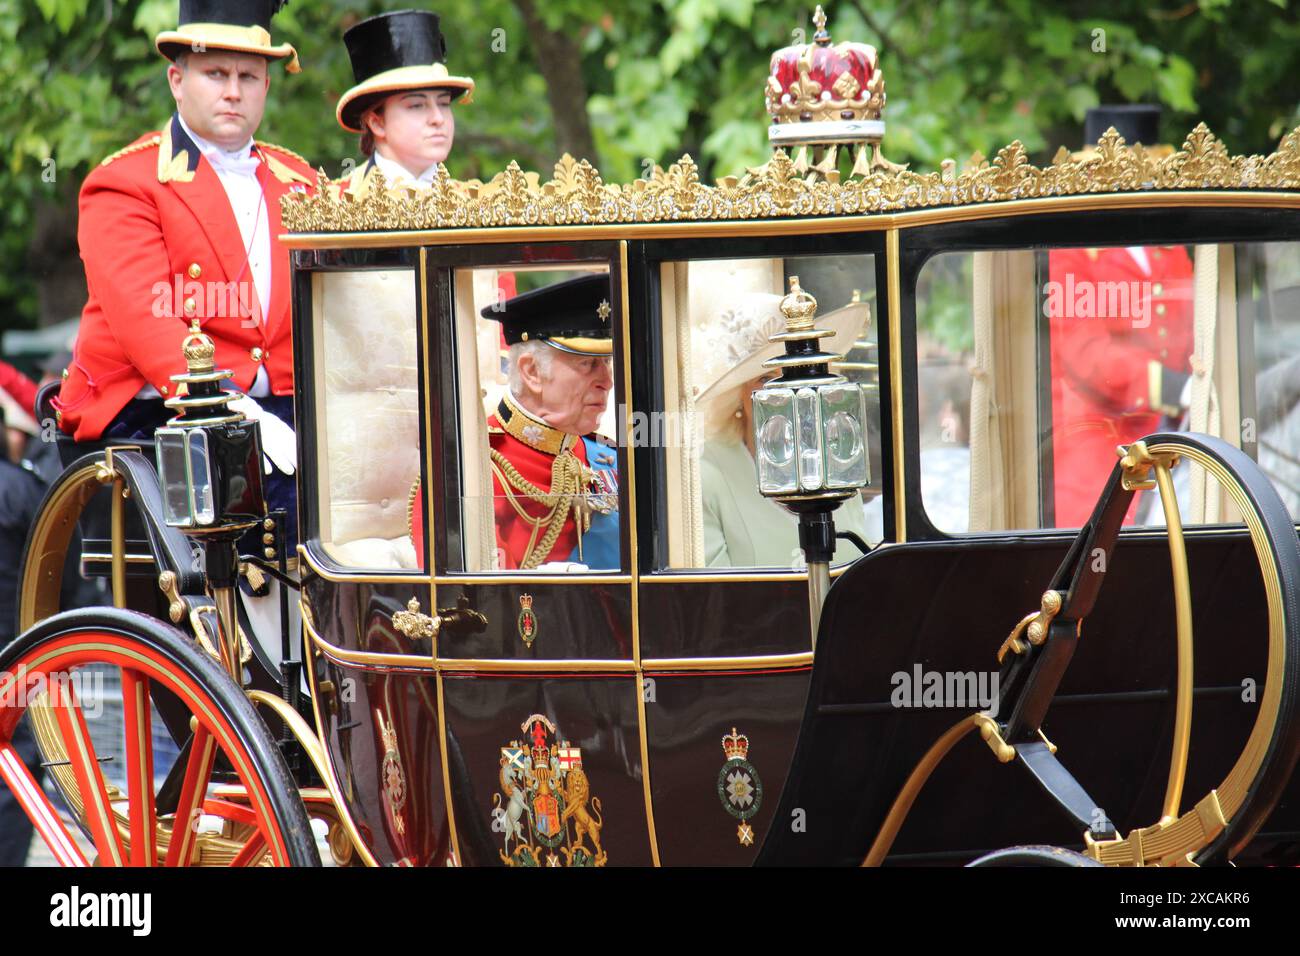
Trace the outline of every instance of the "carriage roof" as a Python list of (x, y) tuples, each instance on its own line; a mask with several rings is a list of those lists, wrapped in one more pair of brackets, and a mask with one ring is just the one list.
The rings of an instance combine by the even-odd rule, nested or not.
[(1300, 207), (1300, 127), (1285, 136), (1271, 155), (1231, 155), (1222, 141), (1200, 123), (1178, 149), (1167, 153), (1127, 143), (1111, 128), (1093, 150), (1074, 155), (1061, 148), (1048, 166), (1034, 165), (1019, 140), (1002, 148), (990, 162), (977, 153), (960, 172), (950, 159), (936, 172), (882, 170), (842, 179), (833, 171), (820, 176), (799, 153), (794, 160), (779, 148), (768, 163), (707, 185), (690, 155), (629, 184), (608, 183), (588, 161), (562, 157), (548, 182), (512, 162), (489, 182), (453, 180), (441, 166), (429, 191), (373, 189), (359, 200), (325, 186), (313, 198), (292, 193), (282, 201), (287, 245), (300, 248), (353, 247), (512, 241), (539, 230), (549, 239), (621, 238), (868, 231), (1035, 213), (1130, 208), (1156, 205)]

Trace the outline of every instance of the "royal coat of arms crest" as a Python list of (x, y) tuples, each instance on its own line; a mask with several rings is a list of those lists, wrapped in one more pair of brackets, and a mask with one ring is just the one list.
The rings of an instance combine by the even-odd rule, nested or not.
[(590, 784), (583, 767), (581, 749), (558, 737), (556, 725), (544, 715), (534, 713), (521, 724), (524, 740), (513, 740), (501, 749), (499, 779), (501, 791), (493, 796), (493, 830), (504, 834), (500, 857), (507, 866), (604, 866), (608, 858), (599, 841), (603, 822), (601, 801), (590, 794)]

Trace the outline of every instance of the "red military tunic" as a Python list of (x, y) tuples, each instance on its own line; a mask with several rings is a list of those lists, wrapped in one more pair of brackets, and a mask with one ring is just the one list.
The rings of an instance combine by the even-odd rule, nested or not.
[[(545, 518), (550, 512), (549, 508), (511, 489), (513, 497), (509, 497), (495, 466), (493, 472), (494, 508), (499, 570), (511, 570), (520, 568), (534, 535), (534, 526), (518, 514), (516, 505), (533, 518)], [(552, 468), (556, 455), (536, 448), (505, 431), (496, 414), (488, 419), (490, 448), (504, 456), (526, 481), (548, 492), (551, 488)], [(572, 512), (564, 516), (564, 525), (549, 553), (538, 562), (566, 561), (577, 546), (578, 537)], [(571, 452), (585, 467), (588, 463), (585, 443), (578, 436), (566, 436)], [(542, 527), (536, 530), (535, 541), (540, 543), (547, 530)], [(553, 435), (561, 434), (550, 429)]]
[(264, 365), (273, 395), (293, 394), (289, 253), (275, 241), (283, 232), (279, 198), (291, 191), (314, 191), (317, 176), (306, 162), (286, 149), (259, 142), (254, 147), (272, 241), (272, 278), (269, 305), (264, 322), (247, 263), (245, 245), (226, 192), (214, 170), (174, 117), (160, 132), (148, 134), (102, 163), (86, 178), (80, 193), (78, 238), (89, 289), (71, 365), (57, 400), (61, 427), (79, 440), (94, 439), (147, 383), (167, 398), (175, 393), (169, 376), (186, 371), (180, 345), (194, 316), (216, 345), (216, 366), (234, 370), (233, 385), (247, 392)]
[[(1189, 360), (1194, 346), (1193, 313), (1193, 265), (1184, 247), (1145, 247), (1149, 273), (1127, 248), (1053, 250), (1049, 258), (1050, 281), (1045, 302), (1051, 333), (1052, 427), (1056, 527), (1080, 527), (1088, 518), (1116, 461), (1115, 446), (1136, 440), (1160, 427), (1159, 396), (1152, 396), (1152, 362), (1161, 378), (1179, 379), (1190, 372)], [(1132, 522), (1137, 496), (1125, 522)]]

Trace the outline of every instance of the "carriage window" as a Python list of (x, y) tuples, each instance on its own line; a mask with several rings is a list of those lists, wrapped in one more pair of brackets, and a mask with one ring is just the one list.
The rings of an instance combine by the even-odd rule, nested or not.
[(529, 572), (620, 571), (620, 477), (617, 435), (614, 334), (618, 316), (606, 264), (459, 269), (453, 275), (461, 440), (461, 533), (464, 570)]
[[(836, 529), (854, 531), (870, 545), (882, 540), (879, 474), (879, 403), (873, 311), (876, 302), (874, 257), (867, 255), (766, 259), (736, 259), (664, 263), (660, 277), (665, 409), (662, 421), (649, 421), (633, 441), (649, 441), (663, 450), (666, 479), (668, 562), (672, 568), (750, 567), (789, 570), (803, 567), (796, 519), (780, 505), (759, 495), (752, 449), (750, 392), (772, 373), (762, 363), (783, 351), (768, 338), (785, 326), (779, 307), (790, 276), (799, 275), (801, 287), (818, 299), (818, 327), (834, 330), (835, 338), (823, 340), (822, 348), (846, 356), (838, 371), (867, 390), (871, 486), (835, 511)], [(837, 564), (855, 559), (861, 552), (843, 541), (835, 556)]]
[(413, 269), (320, 272), (313, 276), (314, 367), (318, 422), (314, 437), (318, 448), (321, 542), (327, 554), (346, 568), (412, 571), (419, 566), (412, 533), (412, 492), (420, 473), (421, 447), (419, 430), (416, 283)]
[[(1191, 430), (1218, 436), (1257, 457), (1294, 515), (1300, 515), (1300, 458), (1292, 452), (1300, 438), (1300, 245), (1279, 243), (1049, 249), (939, 254), (925, 263), (917, 282), (917, 366), (922, 502), (933, 524), (945, 532), (1077, 527), (1088, 519), (1116, 459), (1115, 447), (1157, 431)], [(1178, 504), (1183, 523), (1213, 523), (1240, 520), (1211, 477), (1190, 467), (1174, 473)], [(1156, 493), (1140, 492), (1125, 518), (1129, 525), (1163, 525), (1166, 519)]]

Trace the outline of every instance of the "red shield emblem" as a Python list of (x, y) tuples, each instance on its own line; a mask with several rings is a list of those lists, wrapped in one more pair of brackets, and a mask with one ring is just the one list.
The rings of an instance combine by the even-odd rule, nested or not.
[(559, 808), (556, 798), (549, 793), (536, 796), (533, 801), (533, 808), (536, 825), (539, 832), (544, 838), (549, 838), (558, 834), (560, 830)]

